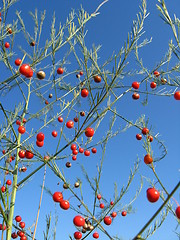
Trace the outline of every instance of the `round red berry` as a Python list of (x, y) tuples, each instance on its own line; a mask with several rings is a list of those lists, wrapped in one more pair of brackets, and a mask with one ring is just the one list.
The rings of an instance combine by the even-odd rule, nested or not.
[(55, 192), (53, 195), (53, 200), (56, 202), (61, 202), (62, 199), (63, 201), (63, 197), (62, 192)]
[(22, 60), (19, 58), (18, 57), (15, 61), (15, 65), (18, 66), (21, 64)]
[(18, 154), (19, 157), (21, 158), (25, 158), (25, 151), (24, 150), (20, 150)]
[(64, 71), (63, 68), (58, 68), (57, 70), (57, 74), (63, 74)]
[(85, 156), (90, 156), (90, 151), (89, 150), (85, 150), (84, 153)]
[(31, 151), (26, 150), (25, 155), (26, 158), (28, 159), (32, 159), (34, 155)]
[(68, 210), (70, 208), (70, 204), (68, 200), (61, 200), (60, 205), (61, 208), (65, 210)]
[(85, 220), (82, 216), (78, 215), (74, 217), (73, 222), (75, 226), (80, 227), (81, 227), (85, 224)]
[(84, 149), (83, 148), (79, 148), (79, 153), (83, 153), (84, 151)]
[(176, 91), (174, 94), (174, 98), (177, 100), (180, 100), (180, 91)]
[(37, 141), (36, 140), (36, 144), (38, 147), (42, 147), (44, 145), (44, 141), (39, 141), (41, 142)]
[(82, 89), (81, 91), (81, 95), (84, 99), (85, 98), (88, 96), (89, 92), (87, 89)]
[(102, 203), (100, 203), (100, 208), (103, 209), (104, 208), (104, 204)]
[(93, 238), (98, 239), (99, 237), (99, 236), (98, 232), (94, 232), (93, 234)]
[(140, 97), (141, 96), (137, 93), (134, 93), (132, 96), (132, 97), (134, 100), (138, 100)]
[(94, 82), (99, 83), (101, 82), (101, 77), (97, 75), (95, 76), (94, 77)]
[(154, 75), (157, 77), (161, 76), (160, 75), (160, 73), (158, 71), (154, 71)]
[(127, 214), (127, 212), (126, 211), (122, 211), (121, 215), (124, 216), (128, 215)]
[(19, 225), (19, 227), (24, 228), (25, 228), (25, 222), (20, 222)]
[(21, 222), (22, 219), (21, 216), (17, 215), (15, 218), (16, 223), (17, 222)]
[(115, 218), (117, 215), (117, 213), (116, 212), (112, 212), (111, 215), (111, 217)]
[(97, 194), (97, 199), (100, 200), (101, 198), (101, 194)]
[(92, 148), (92, 150), (91, 150), (93, 154), (96, 154), (97, 153), (97, 149), (96, 148)]
[(159, 191), (154, 188), (148, 188), (146, 192), (148, 201), (152, 203), (156, 202), (156, 200), (157, 202), (160, 196), (160, 193), (158, 192)]
[(41, 131), (40, 133), (38, 133), (36, 137), (37, 141), (41, 142), (44, 141), (45, 136), (44, 135)]
[(92, 137), (94, 134), (94, 129), (89, 127), (87, 129), (86, 127), (85, 133), (86, 137)]
[(104, 219), (104, 223), (107, 225), (110, 225), (112, 222), (112, 220), (110, 216), (106, 216)]
[(63, 118), (59, 116), (58, 119), (58, 121), (62, 123), (63, 122)]
[(25, 127), (23, 126), (19, 126), (18, 131), (20, 134), (24, 134), (26, 131)]
[(178, 219), (180, 219), (180, 206), (177, 207), (175, 212)]
[(142, 135), (140, 134), (136, 134), (136, 138), (137, 140), (141, 140), (142, 139)]
[(140, 82), (134, 82), (133, 81), (132, 86), (134, 89), (139, 89), (140, 84), (138, 83)]
[(53, 137), (57, 137), (57, 131), (53, 131), (52, 134)]
[(5, 42), (5, 48), (9, 48), (10, 46), (9, 42)]
[(71, 120), (70, 120), (66, 123), (66, 127), (70, 129), (74, 127), (74, 122)]
[(147, 128), (143, 128), (142, 130), (142, 134), (145, 135), (147, 135), (149, 133), (149, 129)]
[(82, 238), (82, 233), (80, 232), (75, 232), (74, 234), (74, 238), (77, 239), (77, 240)]
[(7, 180), (6, 183), (6, 184), (10, 186), (12, 184), (11, 180)]
[(151, 82), (150, 86), (152, 89), (156, 88), (157, 84), (155, 82)]

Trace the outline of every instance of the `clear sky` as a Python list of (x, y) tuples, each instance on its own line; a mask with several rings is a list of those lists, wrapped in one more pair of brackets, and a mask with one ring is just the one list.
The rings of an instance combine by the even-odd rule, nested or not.
[[(158, 208), (163, 203), (161, 199), (155, 204), (149, 203), (146, 198), (146, 189), (150, 186), (146, 180), (146, 177), (153, 181), (154, 177), (148, 168), (143, 164), (143, 158), (145, 151), (142, 146), (136, 139), (137, 129), (132, 128), (120, 134), (111, 140), (107, 146), (104, 165), (100, 187), (102, 195), (108, 200), (113, 200), (114, 182), (117, 182), (119, 189), (127, 182), (130, 168), (132, 168), (137, 156), (141, 159), (140, 169), (127, 195), (122, 200), (122, 209), (130, 200), (134, 195), (136, 190), (140, 184), (140, 175), (144, 176), (144, 184), (140, 195), (133, 205), (134, 213), (128, 215), (124, 218), (120, 215), (114, 220), (112, 225), (106, 228), (109, 233), (113, 236), (117, 235), (124, 240), (132, 239), (135, 235)], [(169, 154), (159, 163), (155, 164), (157, 172), (165, 187), (170, 192), (179, 180), (179, 164), (180, 144), (179, 138), (180, 130), (179, 118), (180, 116), (180, 103), (172, 97), (149, 96), (149, 101), (147, 106), (142, 106), (143, 96), (137, 101), (132, 101), (131, 94), (127, 94), (118, 104), (116, 107), (119, 113), (130, 120), (134, 121), (143, 114), (149, 119), (149, 127), (152, 126), (152, 130), (154, 134), (159, 133), (167, 148)], [(127, 33), (131, 30), (132, 22), (136, 18), (136, 14), (139, 10), (140, 0), (109, 0), (100, 10), (100, 14), (87, 24), (86, 29), (88, 30), (86, 42), (89, 47), (100, 44), (102, 47), (99, 53), (100, 58), (99, 62), (103, 62), (115, 52), (118, 52), (127, 38)], [(44, 33), (43, 42), (48, 36), (54, 10), (56, 15), (57, 28), (59, 22), (65, 23), (68, 14), (73, 8), (76, 12), (81, 6), (91, 14), (102, 1), (98, 0), (54, 0), (48, 1), (32, 0), (21, 0), (10, 10), (9, 17), (9, 22), (15, 18), (15, 10), (21, 11), (21, 15), (31, 33), (33, 29), (32, 21), (27, 12), (34, 11), (36, 7), (40, 11), (46, 10), (46, 17), (45, 24), (43, 28)], [(168, 48), (168, 44), (173, 37), (170, 27), (165, 24), (159, 16), (156, 6), (157, 1), (148, 1), (147, 3), (149, 15), (145, 23), (144, 28), (145, 33), (142, 38), (152, 38), (152, 42), (140, 51), (140, 57), (143, 57), (144, 65), (150, 70), (155, 68), (155, 67), (163, 57)], [(43, 239), (42, 233), (45, 228), (45, 215), (51, 212), (53, 221), (56, 213), (59, 218), (57, 228), (57, 240), (64, 240), (68, 239), (68, 233), (72, 236), (75, 230), (72, 220), (75, 213), (69, 210), (65, 212), (60, 208), (58, 204), (54, 204), (50, 195), (44, 192), (36, 239), (40, 240)], [(15, 209), (15, 214), (21, 215), (27, 226), (31, 226), (35, 220), (40, 194), (40, 186), (42, 183), (43, 169), (17, 194), (17, 203)], [(71, 169), (66, 168), (62, 165), (66, 176), (73, 182), (78, 176), (82, 177), (78, 163), (83, 164), (88, 170), (92, 178), (96, 173), (96, 165), (98, 164), (102, 154), (101, 147), (97, 147), (98, 153), (86, 159), (83, 155)], [(177, 225), (177, 221), (170, 213), (165, 222), (155, 235), (149, 238), (151, 240), (173, 240), (177, 239), (176, 235), (173, 231)], [(62, 190), (62, 183), (57, 186), (58, 180), (48, 169), (45, 186), (53, 192)], [(180, 6), (179, 0), (166, 0), (171, 16), (175, 13), (178, 17)], [(84, 201), (91, 205), (94, 198), (90, 189), (84, 181)], [(53, 152), (53, 148), (57, 141), (47, 136), (47, 141), (43, 150), (40, 150), (44, 155), (46, 151)], [(7, 101), (7, 97), (0, 97), (5, 106), (14, 108), (14, 101), (16, 97), (14, 90), (13, 91), (12, 98)], [(125, 126), (125, 122), (117, 118), (115, 129)], [(152, 142), (152, 147), (155, 156), (158, 156), (159, 150), (155, 142)], [(129, 83), (142, 80), (142, 76), (137, 76), (127, 80)], [(16, 46), (23, 44), (21, 39), (17, 37), (15, 41), (15, 51), (18, 51)], [(108, 118), (101, 127), (102, 132), (98, 134), (104, 133), (109, 120)], [(36, 98), (31, 103), (32, 108), (36, 109)], [(109, 239), (99, 231), (101, 240)], [(73, 61), (71, 65), (65, 66), (68, 72), (75, 63)], [(179, 203), (180, 201), (178, 191), (174, 196)], [(64, 197), (67, 198), (71, 196), (69, 192), (64, 192)], [(29, 125), (29, 131), (37, 126)], [(72, 198), (72, 203), (77, 205), (77, 201)], [(162, 191), (161, 187), (157, 183), (157, 188)], [(177, 205), (173, 202), (174, 210)], [(167, 70), (160, 67), (160, 71)], [(91, 235), (86, 239), (93, 239)], [(137, 70), (137, 65), (133, 67)], [(27, 48), (27, 44), (23, 46)]]

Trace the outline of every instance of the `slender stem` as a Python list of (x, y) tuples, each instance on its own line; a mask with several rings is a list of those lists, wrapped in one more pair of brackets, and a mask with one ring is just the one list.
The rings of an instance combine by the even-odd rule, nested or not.
[(164, 202), (155, 213), (148, 221), (138, 233), (132, 240), (136, 240), (141, 238), (139, 238), (140, 236), (146, 229), (156, 217), (164, 207), (170, 199), (180, 186), (180, 180), (178, 183), (172, 191), (168, 196)]
[(38, 222), (39, 215), (41, 206), (42, 199), (45, 182), (46, 170), (46, 164), (45, 166), (44, 175), (43, 179), (43, 183), (41, 193), (40, 200), (39, 204), (38, 211), (36, 219), (36, 223), (35, 224), (33, 236), (32, 240), (36, 239), (35, 238), (36, 231)]

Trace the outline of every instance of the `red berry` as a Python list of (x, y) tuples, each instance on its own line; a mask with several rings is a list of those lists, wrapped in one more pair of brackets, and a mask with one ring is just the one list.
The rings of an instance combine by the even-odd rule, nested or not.
[(18, 231), (17, 234), (20, 238), (21, 237), (25, 235), (24, 234), (22, 231)]
[(19, 236), (15, 233), (17, 232), (13, 232), (11, 235), (12, 238), (15, 239)]
[(58, 117), (58, 121), (62, 123), (63, 122), (63, 118), (62, 117)]
[(100, 208), (103, 209), (104, 208), (104, 204), (102, 203), (100, 203)]
[(178, 219), (180, 219), (180, 206), (177, 207), (175, 212)]
[(112, 212), (111, 215), (111, 217), (115, 218), (117, 215), (117, 213), (116, 212)]
[(79, 121), (78, 117), (75, 117), (74, 120), (74, 122), (78, 122)]
[(48, 105), (50, 103), (46, 100), (45, 99), (45, 104)]
[(160, 193), (154, 188), (148, 188), (146, 192), (147, 194), (147, 198), (149, 202), (153, 203), (157, 201), (158, 201), (159, 197), (160, 197)]
[(10, 186), (12, 184), (11, 180), (7, 180), (6, 183), (6, 184)]
[(3, 149), (2, 153), (5, 154), (7, 152)]
[(71, 150), (76, 150), (77, 147), (76, 144), (71, 144)]
[(174, 94), (174, 98), (177, 100), (180, 100), (180, 91), (176, 91)]
[(142, 134), (145, 135), (147, 135), (149, 133), (149, 129), (147, 128), (143, 128), (142, 130)]
[(40, 133), (38, 133), (36, 137), (37, 141), (41, 142), (44, 141), (45, 136), (44, 135), (41, 131)]
[(81, 91), (81, 95), (84, 99), (85, 98), (88, 96), (89, 92), (87, 89), (82, 89)]
[(19, 126), (18, 131), (20, 134), (24, 134), (26, 131), (25, 127), (23, 126)]
[(61, 200), (60, 205), (61, 208), (65, 210), (68, 210), (70, 207), (69, 201), (67, 200)]
[(32, 159), (34, 155), (31, 151), (26, 150), (25, 155), (26, 158), (28, 159)]
[(161, 76), (160, 75), (160, 73), (158, 71), (154, 71), (154, 75), (157, 77)]
[(111, 200), (110, 205), (114, 205), (114, 202), (112, 201)]
[(58, 68), (57, 70), (57, 74), (63, 74), (64, 71), (63, 68)]
[(52, 134), (53, 137), (57, 137), (57, 132), (55, 131), (53, 131)]
[(21, 240), (27, 240), (27, 238), (24, 234), (20, 239)]
[(82, 76), (83, 75), (83, 71), (81, 71), (78, 73)]
[(33, 75), (33, 70), (30, 68), (29, 72), (25, 75), (27, 78), (31, 78)]
[(133, 81), (132, 86), (134, 89), (139, 89), (140, 84), (138, 83), (140, 82), (134, 82)]
[(25, 228), (25, 222), (20, 222), (19, 225), (19, 227), (24, 228)]
[(101, 77), (97, 75), (95, 76), (94, 77), (94, 82), (99, 83), (101, 82)]
[(85, 156), (90, 156), (90, 151), (89, 150), (85, 150), (84, 153)]
[(151, 136), (148, 136), (148, 139), (151, 143), (153, 140), (153, 136), (149, 135)]
[(77, 239), (81, 239), (82, 237), (82, 233), (80, 232), (75, 232), (74, 234), (74, 238)]
[(53, 200), (56, 202), (61, 202), (62, 199), (63, 201), (63, 197), (62, 192), (55, 192), (53, 195)]
[(21, 222), (22, 219), (21, 216), (17, 215), (15, 218), (16, 223), (17, 222)]
[(5, 42), (5, 48), (9, 48), (10, 46), (9, 42)]
[(72, 151), (73, 155), (77, 155), (78, 154), (78, 150), (76, 149)]
[(140, 97), (141, 96), (137, 93), (134, 93), (132, 96), (132, 97), (134, 100), (138, 100)]
[(73, 157), (72, 155), (72, 160), (75, 161), (77, 160), (77, 156), (75, 154)]
[(66, 123), (66, 127), (69, 128), (69, 129), (74, 127), (74, 122), (71, 120), (70, 120)]
[(151, 82), (150, 86), (152, 89), (156, 88), (157, 84), (155, 82)]
[(29, 65), (27, 64), (22, 64), (19, 70), (22, 75), (27, 76), (29, 73), (31, 69)]
[(21, 64), (22, 60), (19, 58), (18, 57), (15, 61), (15, 65), (18, 66)]
[(126, 211), (122, 211), (121, 215), (124, 216), (128, 215), (127, 214), (127, 212)]
[(92, 150), (91, 150), (93, 154), (97, 153), (97, 149), (96, 148), (92, 148)]
[(141, 140), (142, 139), (142, 135), (140, 134), (136, 134), (136, 138), (137, 140)]
[(6, 187), (4, 186), (3, 187), (2, 185), (1, 190), (3, 193), (6, 191)]
[(24, 150), (20, 150), (18, 154), (20, 158), (25, 158), (25, 151)]
[(89, 127), (85, 130), (85, 133), (86, 137), (92, 137), (94, 134), (94, 129)]
[(82, 216), (78, 215), (74, 217), (73, 222), (75, 226), (80, 227), (81, 227), (85, 224), (85, 220)]
[(106, 216), (104, 219), (104, 223), (107, 225), (110, 225), (112, 222), (112, 220), (110, 216)]
[(146, 154), (148, 155), (145, 155), (144, 159), (144, 163), (147, 164), (149, 164), (153, 162), (153, 158), (149, 155), (151, 154)]
[(79, 153), (83, 153), (84, 151), (84, 149), (83, 148), (79, 148)]
[(1, 224), (0, 225), (0, 230), (6, 230), (6, 226)]
[(40, 141), (36, 141), (36, 145), (39, 147), (42, 147), (44, 145), (44, 141), (38, 142)]
[(93, 233), (93, 238), (98, 239), (99, 238), (99, 234), (96, 232)]
[(100, 200), (101, 198), (101, 194), (97, 194), (97, 199)]

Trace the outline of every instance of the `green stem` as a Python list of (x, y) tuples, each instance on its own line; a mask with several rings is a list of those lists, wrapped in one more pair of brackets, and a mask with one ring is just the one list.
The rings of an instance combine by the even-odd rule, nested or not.
[[(18, 153), (19, 151), (19, 147), (18, 147), (16, 152), (16, 160), (14, 168), (13, 177), (13, 183), (11, 196), (10, 209), (8, 219), (8, 226), (7, 231), (6, 240), (11, 240), (12, 226), (13, 222), (14, 210), (16, 196), (17, 188), (17, 181), (18, 169), (19, 157)], [(22, 118), (24, 118), (26, 111), (27, 111), (30, 97), (30, 93), (31, 79), (30, 80), (28, 86), (28, 95), (26, 103), (24, 108), (24, 112)], [(20, 145), (21, 139), (21, 134), (18, 134), (17, 143), (18, 146)]]

